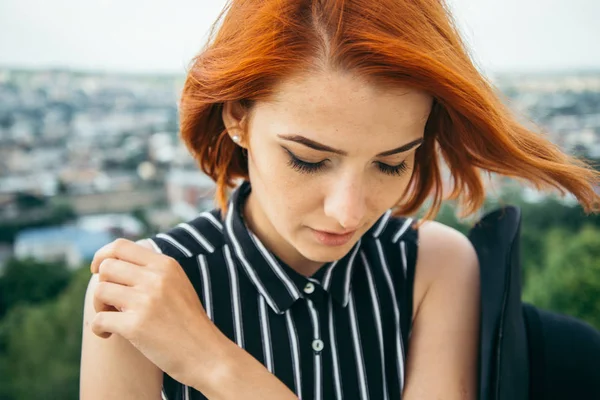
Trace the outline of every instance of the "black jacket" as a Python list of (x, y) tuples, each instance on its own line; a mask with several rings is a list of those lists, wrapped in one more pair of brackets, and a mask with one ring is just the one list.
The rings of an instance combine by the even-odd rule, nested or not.
[(577, 319), (542, 310), (521, 301), (520, 231), (521, 215), (519, 208), (508, 206), (489, 213), (480, 220), (470, 232), (468, 236), (475, 248), (479, 258), (481, 279), (481, 312), (479, 368), (479, 400), (600, 399), (600, 332)]

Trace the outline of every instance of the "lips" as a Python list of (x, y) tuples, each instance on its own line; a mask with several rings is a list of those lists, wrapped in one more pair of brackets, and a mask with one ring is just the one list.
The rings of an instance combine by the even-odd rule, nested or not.
[(316, 230), (315, 228), (315, 231), (320, 232), (331, 235), (338, 236), (343, 236), (348, 234), (352, 234), (356, 231), (355, 230), (351, 230), (342, 232), (337, 232), (322, 230)]
[(347, 243), (354, 235), (357, 231), (348, 231), (341, 233), (336, 233), (311, 229), (317, 241), (324, 245), (329, 246), (341, 246)]

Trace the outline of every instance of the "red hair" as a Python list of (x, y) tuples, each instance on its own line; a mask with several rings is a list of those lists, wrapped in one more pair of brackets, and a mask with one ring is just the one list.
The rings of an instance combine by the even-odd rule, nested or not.
[(425, 91), (434, 97), (434, 105), (426, 125), (423, 145), (416, 152), (413, 174), (402, 201), (397, 205), (397, 214), (413, 214), (432, 195), (432, 205), (426, 217), (435, 216), (444, 198), (440, 162), (445, 160), (452, 177), (451, 192), (446, 198), (459, 200), (466, 214), (476, 211), (483, 203), (485, 195), (481, 172), (487, 171), (526, 180), (538, 188), (557, 188), (561, 193), (570, 192), (577, 198), (587, 212), (599, 210), (599, 196), (594, 190), (600, 181), (600, 174), (583, 162), (567, 155), (543, 136), (521, 125), (503, 103), (493, 87), (480, 73), (471, 60), (444, 2), (438, 0), (231, 0), (214, 25), (207, 45), (193, 60), (186, 79), (180, 104), (181, 136), (200, 166), (217, 183), (217, 199), (220, 207), (226, 208), (228, 187), (233, 187), (237, 178), (248, 178), (247, 163), (242, 150), (229, 139), (221, 117), (224, 102), (237, 101), (247, 107), (270, 96), (276, 83), (301, 71), (331, 69), (351, 72), (370, 82), (406, 86)]

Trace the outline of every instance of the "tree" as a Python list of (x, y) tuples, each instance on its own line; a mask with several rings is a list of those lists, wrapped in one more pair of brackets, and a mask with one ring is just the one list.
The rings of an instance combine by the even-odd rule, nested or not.
[(70, 273), (66, 267), (62, 264), (54, 263), (43, 263), (31, 259), (21, 260), (13, 259), (8, 262), (4, 273), (0, 278), (0, 318), (6, 314), (10, 309), (20, 304), (37, 304), (51, 299), (58, 295), (69, 283)]
[(67, 289), (54, 300), (43, 304), (33, 305), (20, 305), (12, 309), (0, 324), (0, 400), (27, 400), (32, 399), (61, 400), (78, 399), (80, 354), (81, 348), (83, 309), (85, 293), (90, 274), (89, 268), (82, 268), (76, 272)]
[(531, 272), (524, 291), (524, 300), (532, 303), (539, 307), (579, 318), (600, 329), (600, 229), (590, 226), (586, 226), (578, 233), (565, 240), (567, 236), (564, 232), (556, 231), (549, 234), (546, 241), (546, 265), (539, 271)]
[(45, 207), (47, 204), (47, 200), (40, 196), (36, 196), (36, 195), (23, 192), (18, 192), (16, 196), (15, 200), (20, 210), (26, 210), (41, 207)]

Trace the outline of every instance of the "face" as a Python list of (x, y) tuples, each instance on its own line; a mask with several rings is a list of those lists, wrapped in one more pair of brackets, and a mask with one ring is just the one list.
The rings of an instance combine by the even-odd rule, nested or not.
[(366, 82), (353, 75), (336, 72), (324, 72), (292, 78), (281, 83), (270, 100), (256, 103), (247, 115), (231, 104), (225, 105), (223, 117), (230, 134), (242, 136), (241, 145), (247, 148), (249, 174), (252, 190), (245, 208), (245, 216), (250, 227), (269, 248), (292, 267), (315, 263), (320, 264), (343, 257), (386, 210), (397, 204), (409, 181), (414, 165), (414, 154), (423, 137), (425, 125), (431, 109), (432, 99), (428, 94), (403, 87), (380, 87)]

